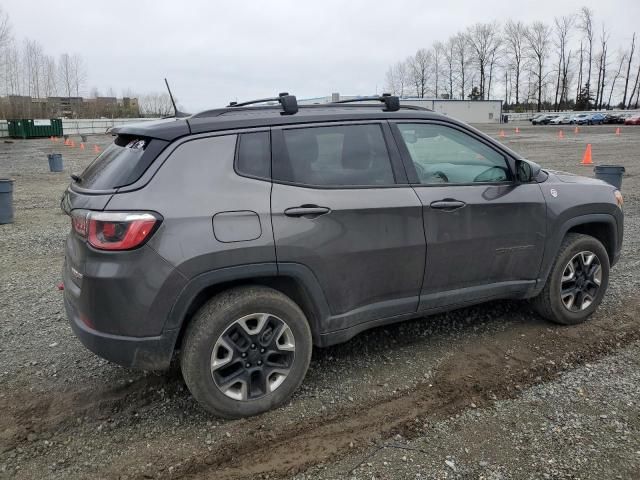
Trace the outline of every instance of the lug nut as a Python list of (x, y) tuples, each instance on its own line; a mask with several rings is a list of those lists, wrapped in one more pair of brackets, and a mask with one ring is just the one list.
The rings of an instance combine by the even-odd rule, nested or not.
[(251, 344), (251, 349), (255, 349), (256, 347), (256, 345), (255, 344)]
[(258, 361), (257, 364), (259, 366), (263, 365), (262, 364), (262, 361)]
[(263, 349), (262, 347), (260, 350), (260, 353), (264, 353), (265, 351), (264, 347)]
[(246, 365), (246, 368), (248, 368), (252, 365), (250, 363), (246, 363), (245, 367)]
[(245, 352), (241, 354), (242, 358), (245, 358), (247, 356), (246, 352)]

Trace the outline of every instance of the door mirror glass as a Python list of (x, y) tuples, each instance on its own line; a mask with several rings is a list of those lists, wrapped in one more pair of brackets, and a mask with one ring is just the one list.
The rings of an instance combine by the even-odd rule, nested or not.
[(517, 173), (518, 181), (525, 183), (533, 181), (538, 175), (541, 169), (541, 167), (535, 163), (521, 160), (517, 161)]

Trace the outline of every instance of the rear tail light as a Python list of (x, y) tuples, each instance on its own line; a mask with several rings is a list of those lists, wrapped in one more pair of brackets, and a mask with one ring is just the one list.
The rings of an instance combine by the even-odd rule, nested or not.
[(97, 212), (78, 210), (71, 213), (72, 225), (75, 232), (82, 237), (87, 239), (88, 243), (96, 249), (107, 250), (128, 250), (136, 248), (144, 244), (160, 223), (159, 216), (144, 212)]

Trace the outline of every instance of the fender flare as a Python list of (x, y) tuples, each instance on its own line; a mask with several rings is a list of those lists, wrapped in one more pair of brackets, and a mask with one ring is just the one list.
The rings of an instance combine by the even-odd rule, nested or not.
[(612, 214), (604, 213), (590, 214), (576, 216), (565, 220), (557, 231), (558, 233), (551, 238), (546, 245), (543, 263), (540, 274), (540, 279), (534, 293), (536, 294), (543, 289), (552, 267), (559, 248), (568, 231), (572, 228), (580, 225), (596, 223), (604, 223), (610, 225), (613, 233), (613, 249), (616, 250), (619, 241), (618, 236), (617, 220)]
[(181, 330), (188, 311), (194, 300), (203, 290), (226, 282), (247, 280), (247, 281), (271, 278), (290, 278), (302, 289), (312, 313), (308, 319), (314, 340), (319, 337), (325, 320), (331, 315), (330, 310), (323, 291), (317, 279), (311, 270), (304, 265), (296, 263), (280, 263), (270, 262), (227, 267), (205, 272), (198, 275), (189, 280), (178, 296), (170, 312), (164, 330)]

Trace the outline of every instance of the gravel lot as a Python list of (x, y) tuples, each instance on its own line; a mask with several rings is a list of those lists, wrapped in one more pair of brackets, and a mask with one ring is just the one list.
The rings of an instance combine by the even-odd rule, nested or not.
[[(600, 309), (588, 323), (574, 327), (559, 327), (542, 321), (522, 302), (497, 302), (369, 331), (342, 345), (315, 351), (307, 379), (289, 405), (249, 420), (225, 421), (206, 415), (189, 395), (176, 369), (162, 374), (132, 371), (112, 365), (91, 354), (73, 337), (65, 319), (61, 295), (57, 288), (63, 259), (63, 242), (70, 225), (58, 206), (70, 172), (78, 172), (92, 160), (94, 143), (104, 148), (111, 138), (93, 136), (84, 151), (41, 140), (0, 143), (0, 176), (15, 177), (16, 223), (0, 227), (0, 478), (325, 478), (640, 478), (640, 303), (637, 298), (640, 282), (640, 127), (621, 127), (621, 136), (614, 135), (615, 126), (582, 127), (578, 134), (564, 127), (565, 139), (557, 139), (558, 128), (520, 125), (520, 135), (509, 125), (501, 141), (546, 167), (590, 175), (593, 169), (578, 165), (587, 142), (592, 144), (595, 164), (624, 164), (625, 244), (621, 261), (612, 271), (609, 293)], [(46, 154), (55, 150), (64, 153), (65, 174), (48, 173)], [(500, 126), (481, 127), (497, 139)]]

